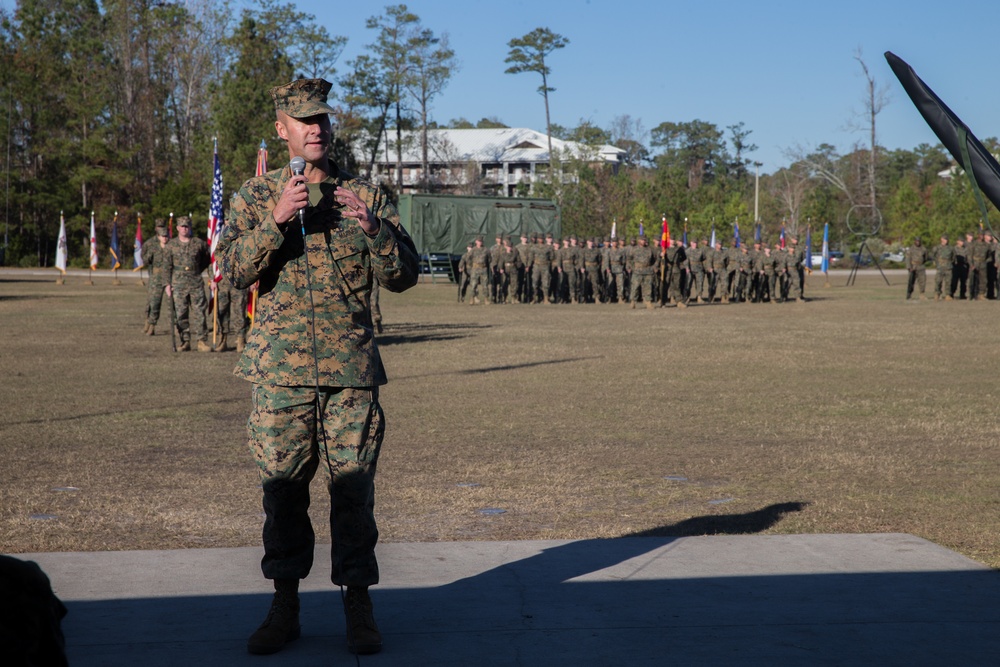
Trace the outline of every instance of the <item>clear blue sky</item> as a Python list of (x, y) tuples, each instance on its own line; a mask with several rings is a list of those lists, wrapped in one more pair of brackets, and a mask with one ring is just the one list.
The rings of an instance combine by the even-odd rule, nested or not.
[[(764, 163), (765, 174), (788, 163), (783, 150), (797, 144), (810, 147), (826, 142), (845, 152), (866, 136), (846, 129), (854, 114), (862, 111), (866, 84), (853, 54), (859, 47), (878, 83), (889, 86), (890, 101), (877, 120), (878, 143), (889, 148), (914, 148), (921, 143), (938, 143), (897, 82), (882, 54), (888, 49), (905, 59), (980, 138), (999, 135), (1000, 86), (996, 85), (1000, 4), (994, 0), (956, 0), (946, 3), (923, 0), (755, 1), (677, 2), (673, 0), (507, 0), (503, 2), (416, 0), (406, 3), (435, 34), (447, 32), (462, 67), (435, 102), (431, 117), (442, 124), (462, 116), (473, 122), (493, 115), (508, 125), (544, 130), (544, 108), (536, 74), (505, 75), (508, 41), (543, 26), (569, 39), (570, 45), (550, 56), (552, 122), (574, 128), (583, 118), (605, 128), (614, 117), (626, 114), (641, 120), (647, 132), (663, 121), (704, 120), (722, 128), (743, 121), (759, 151), (750, 156)], [(315, 15), (330, 33), (350, 38), (338, 71), (375, 39), (364, 23), (390, 3), (295, 0), (299, 10)]]
[[(877, 81), (890, 89), (890, 101), (877, 120), (878, 143), (889, 148), (914, 148), (921, 143), (938, 143), (895, 79), (882, 54), (889, 49), (908, 62), (981, 139), (1000, 135), (1000, 88), (996, 81), (1000, 3), (995, 0), (768, 0), (699, 2), (668, 0), (414, 0), (405, 4), (436, 34), (447, 32), (462, 66), (433, 105), (432, 118), (442, 124), (460, 116), (474, 122), (484, 117), (497, 117), (507, 125), (544, 131), (544, 108), (537, 74), (505, 75), (508, 41), (543, 26), (571, 40), (568, 46), (550, 56), (552, 122), (574, 128), (582, 118), (604, 128), (620, 114), (641, 120), (647, 132), (663, 121), (704, 120), (722, 128), (743, 121), (759, 150), (749, 156), (762, 162), (764, 174), (787, 164), (786, 148), (830, 143), (843, 152), (867, 138), (847, 126), (863, 108), (864, 80), (853, 55), (859, 46)], [(343, 75), (347, 62), (375, 40), (364, 21), (391, 3), (333, 0), (293, 0), (300, 10), (312, 14), (332, 34), (350, 39), (337, 69)], [(12, 8), (15, 0), (0, 0), (0, 6)], [(237, 8), (249, 0), (236, 0)]]

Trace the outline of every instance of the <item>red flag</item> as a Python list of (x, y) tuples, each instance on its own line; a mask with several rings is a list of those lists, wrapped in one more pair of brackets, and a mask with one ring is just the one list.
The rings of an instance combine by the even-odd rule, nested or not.
[(670, 244), (670, 239), (669, 226), (664, 214), (662, 221), (661, 248), (666, 249)]

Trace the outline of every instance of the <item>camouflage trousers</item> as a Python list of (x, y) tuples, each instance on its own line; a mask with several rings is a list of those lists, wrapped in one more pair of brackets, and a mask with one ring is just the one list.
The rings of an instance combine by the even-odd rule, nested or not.
[(481, 269), (473, 269), (470, 274), (469, 293), (470, 300), (478, 295), (480, 300), (486, 303), (490, 303), (491, 281), (489, 272)]
[(317, 394), (315, 388), (254, 385), (252, 411), (248, 421), (249, 445), (262, 481), (264, 512), (262, 571), (266, 579), (303, 579), (309, 574), (313, 561), (315, 535), (308, 515), (310, 482), (321, 463), (330, 474), (327, 484), (331, 499), (330, 520), (332, 543), (332, 580), (335, 585), (367, 586), (376, 584), (380, 578), (374, 549), (379, 535), (374, 515), (374, 479), (385, 428), (383, 413), (378, 401), (378, 388), (321, 388), (318, 398), (321, 421), (317, 421)]
[(207, 340), (206, 317), (207, 303), (204, 284), (200, 275), (191, 278), (173, 282), (172, 287), (177, 326), (182, 342), (194, 339), (203, 341)]
[(147, 288), (147, 296), (146, 319), (149, 324), (156, 325), (158, 321), (162, 305), (163, 297), (165, 289), (165, 282), (162, 276), (153, 274), (150, 278), (149, 284)]
[(953, 292), (952, 283), (952, 269), (938, 269), (935, 278), (935, 296), (952, 296)]
[(536, 265), (532, 268), (531, 277), (531, 298), (529, 302), (537, 300), (542, 300), (548, 297), (551, 276), (548, 267), (540, 267)]
[(630, 301), (634, 304), (638, 302), (640, 293), (644, 302), (651, 303), (653, 299), (652, 294), (653, 274), (643, 274), (633, 273), (632, 277), (631, 288)]
[(243, 335), (246, 330), (247, 306), (248, 299), (247, 290), (243, 289), (237, 289), (229, 284), (225, 278), (217, 284), (218, 333), (239, 336)]
[(909, 299), (911, 296), (915, 286), (919, 289), (919, 292), (922, 296), (925, 292), (926, 282), (926, 270), (923, 268), (913, 270), (909, 270), (906, 298)]
[(563, 268), (559, 271), (560, 283), (557, 297), (558, 301), (564, 298), (569, 302), (576, 301), (577, 280), (577, 276), (575, 267), (570, 266), (567, 268)]
[[(624, 283), (624, 272), (619, 272), (611, 271), (610, 276), (611, 281), (613, 281), (616, 296), (619, 303), (625, 302)], [(609, 300), (610, 302), (610, 282), (608, 291)]]
[(514, 303), (518, 302), (520, 293), (520, 280), (519, 271), (516, 266), (509, 264), (505, 266), (505, 275), (504, 286), (501, 293), (507, 303)]
[(581, 302), (585, 300), (589, 297), (596, 303), (600, 302), (601, 298), (601, 292), (600, 273), (597, 268), (586, 268), (583, 277), (583, 282), (580, 291)]

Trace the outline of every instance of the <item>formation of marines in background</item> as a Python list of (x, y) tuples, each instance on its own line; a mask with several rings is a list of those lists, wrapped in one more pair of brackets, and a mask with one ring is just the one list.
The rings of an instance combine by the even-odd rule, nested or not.
[[(200, 352), (243, 351), (247, 325), (247, 290), (234, 288), (225, 277), (211, 285), (218, 303), (217, 310), (209, 307), (202, 275), (211, 263), (209, 248), (205, 240), (192, 235), (190, 218), (183, 216), (177, 220), (178, 236), (168, 240), (168, 231), (162, 220), (156, 220), (156, 242), (142, 245), (142, 258), (150, 276), (147, 292), (146, 320), (143, 333), (154, 336), (162, 308), (164, 293), (168, 300), (168, 310), (174, 335), (180, 338), (179, 351), (190, 351), (193, 343)], [(218, 336), (214, 336), (214, 345), (209, 344), (209, 331), (214, 328)]]
[(648, 308), (672, 305), (682, 309), (693, 303), (759, 303), (802, 302), (807, 251), (791, 236), (784, 248), (755, 241), (751, 247), (732, 239), (728, 247), (704, 239), (686, 244), (674, 238), (665, 249), (658, 242), (651, 245), (645, 235), (626, 240), (610, 237), (579, 240), (574, 235), (561, 240), (547, 234), (522, 235), (516, 247), (509, 236), (497, 236), (493, 246), (486, 248), (482, 237), (477, 237), (459, 262), (458, 301), (471, 304), (603, 303), (630, 304), (633, 309), (641, 302)]
[(967, 233), (964, 238), (957, 238), (952, 245), (946, 235), (941, 236), (938, 244), (932, 248), (925, 247), (919, 238), (905, 252), (904, 259), (908, 273), (906, 299), (911, 299), (916, 288), (920, 299), (925, 299), (926, 279), (926, 263), (931, 262), (936, 269), (934, 299), (949, 301), (956, 299), (980, 300), (1000, 298), (996, 262), (998, 255), (998, 243), (989, 232), (981, 231), (977, 234)]

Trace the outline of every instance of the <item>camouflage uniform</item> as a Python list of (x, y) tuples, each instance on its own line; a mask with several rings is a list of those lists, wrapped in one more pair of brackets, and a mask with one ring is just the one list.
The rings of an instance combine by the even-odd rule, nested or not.
[[(614, 282), (616, 294), (617, 303), (625, 303), (624, 288), (625, 254), (624, 248), (617, 244), (616, 247), (609, 248), (608, 257), (609, 262), (605, 270), (609, 273), (609, 280)], [(608, 299), (610, 302), (610, 283), (608, 289)]]
[(601, 250), (588, 241), (588, 246), (581, 249), (581, 257), (584, 271), (583, 278), (584, 276), (583, 285), (580, 290), (581, 302), (585, 301), (589, 295), (595, 303), (599, 302), (601, 290), (600, 280), (601, 270)]
[(497, 237), (496, 244), (489, 248), (490, 268), (489, 279), (490, 277), (490, 287), (489, 292), (494, 303), (499, 303), (502, 299), (502, 289), (503, 277), (500, 272), (503, 268), (503, 262), (502, 258), (504, 251), (501, 237)]
[(468, 264), (470, 275), (469, 291), (470, 304), (475, 303), (478, 289), (478, 297), (485, 304), (490, 304), (491, 278), (492, 274), (490, 250), (479, 245), (471, 250), (469, 254)]
[[(374, 516), (374, 477), (385, 426), (378, 396), (387, 379), (373, 332), (369, 299), (373, 281), (392, 291), (403, 291), (418, 282), (418, 260), (413, 242), (399, 223), (397, 212), (382, 190), (343, 171), (330, 162), (326, 179), (310, 189), (310, 205), (305, 211), (305, 237), (297, 221), (279, 225), (272, 214), (292, 174), (288, 166), (248, 180), (230, 202), (226, 227), (217, 250), (226, 277), (238, 288), (246, 288), (259, 279), (257, 315), (234, 374), (253, 383), (253, 409), (248, 423), (249, 445), (262, 479), (264, 515), (262, 571), (267, 579), (303, 579), (311, 569), (315, 539), (308, 513), (310, 481), (320, 464), (330, 472), (333, 565), (331, 577), (335, 584), (364, 588), (379, 581), (374, 548), (378, 534)], [(277, 107), (293, 118), (310, 118), (330, 111), (325, 99), (331, 84), (320, 80), (301, 80), (271, 91)], [(379, 221), (378, 231), (370, 237), (355, 220), (341, 216), (342, 207), (333, 196), (337, 185), (352, 191)]]
[(906, 249), (905, 256), (906, 264), (908, 272), (908, 281), (906, 298), (910, 300), (915, 284), (919, 287), (920, 299), (925, 298), (926, 274), (925, 264), (928, 258), (927, 250), (920, 243), (918, 239), (913, 246)]
[(161, 309), (164, 290), (167, 283), (165, 279), (166, 262), (167, 258), (165, 248), (160, 246), (158, 238), (162, 229), (162, 235), (166, 238), (166, 228), (157, 227), (157, 239), (142, 246), (141, 256), (143, 264), (149, 272), (149, 283), (147, 289), (147, 305), (146, 310), (147, 332), (151, 333), (158, 321)]
[(567, 302), (576, 301), (575, 296), (577, 285), (577, 271), (579, 267), (577, 263), (577, 255), (576, 248), (568, 244), (559, 249), (558, 258), (558, 268), (560, 275), (560, 285), (557, 300), (561, 300), (564, 294)]
[(678, 305), (685, 304), (682, 281), (684, 273), (684, 265), (686, 262), (686, 251), (681, 243), (674, 241), (666, 250), (664, 260), (667, 266), (666, 271), (666, 280), (667, 284), (666, 288), (668, 299)]
[(991, 249), (989, 245), (981, 239), (975, 239), (968, 249), (970, 267), (969, 299), (985, 299), (987, 292), (988, 262), (990, 261)]
[(248, 290), (235, 288), (224, 275), (216, 284), (216, 298), (218, 317), (218, 332), (221, 336), (217, 343), (216, 350), (221, 351), (229, 349), (228, 343), (232, 342), (236, 344), (236, 350), (242, 351), (245, 341), (247, 314)]
[(961, 238), (956, 240), (954, 268), (952, 278), (952, 283), (950, 289), (953, 296), (958, 292), (958, 299), (965, 299), (967, 296), (967, 280), (969, 271), (968, 258), (968, 250)]
[(176, 318), (176, 323), (183, 347), (188, 347), (193, 338), (207, 345), (206, 309), (207, 303), (202, 273), (210, 265), (210, 254), (206, 241), (193, 236), (186, 242), (182, 241), (179, 235), (169, 241), (165, 247), (165, 257), (164, 281), (171, 286)]
[(715, 248), (712, 249), (711, 264), (711, 273), (709, 277), (709, 303), (715, 302), (716, 296), (721, 292), (721, 298), (722, 302), (726, 302), (728, 297), (724, 281), (726, 280), (727, 272), (727, 262), (728, 254), (726, 250), (721, 247), (721, 243), (717, 243)]
[(465, 254), (463, 254), (458, 264), (458, 270), (459, 274), (458, 279), (459, 284), (458, 291), (458, 301), (464, 303), (467, 289), (470, 281), (470, 270), (469, 257), (473, 246), (468, 246)]
[(518, 275), (517, 284), (519, 288), (512, 298), (522, 303), (528, 301), (527, 294), (530, 288), (531, 247), (527, 241), (527, 237), (523, 236), (521, 238), (522, 242), (515, 246), (520, 262), (520, 267), (518, 271)]
[(652, 293), (653, 278), (657, 270), (659, 258), (657, 250), (646, 244), (641, 243), (631, 251), (630, 257), (632, 272), (632, 279), (630, 300), (634, 309), (640, 295), (645, 302), (647, 308), (654, 308)]
[(953, 266), (955, 262), (955, 248), (947, 243), (947, 238), (944, 243), (939, 245), (934, 249), (934, 260), (936, 269), (935, 282), (935, 300), (943, 298), (950, 300), (952, 299), (952, 278)]
[(520, 291), (520, 274), (523, 267), (519, 253), (511, 246), (508, 241), (501, 256), (501, 265), (503, 272), (503, 278), (501, 286), (498, 292), (498, 298), (501, 302), (512, 303), (517, 302), (518, 295)]
[(535, 302), (548, 301), (548, 296), (550, 285), (550, 269), (554, 254), (552, 247), (544, 242), (539, 242), (532, 247), (531, 298), (528, 303)]

